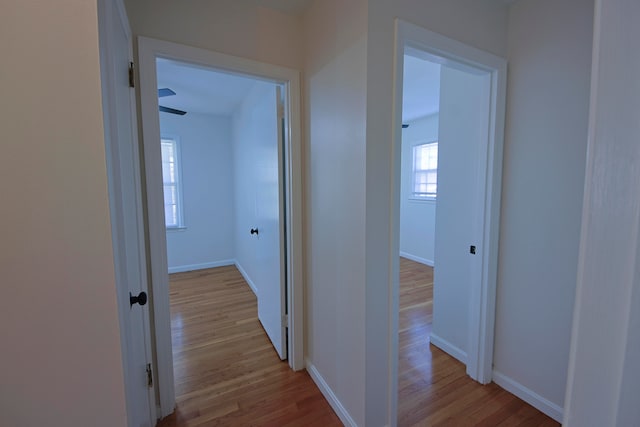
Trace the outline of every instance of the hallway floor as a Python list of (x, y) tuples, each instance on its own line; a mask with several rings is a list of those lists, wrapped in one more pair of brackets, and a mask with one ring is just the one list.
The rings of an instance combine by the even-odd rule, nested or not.
[[(291, 371), (287, 363), (280, 361), (257, 318), (257, 302), (255, 296), (236, 268), (232, 266), (170, 275), (170, 291), (174, 366), (177, 407), (175, 413), (160, 422), (158, 427), (215, 426), (338, 426), (342, 424), (307, 373)], [(398, 426), (555, 426), (559, 424), (526, 403), (494, 384), (483, 386), (468, 378), (462, 364), (429, 343), (432, 318), (433, 268), (402, 258), (400, 264), (399, 407)]]
[(158, 427), (215, 426), (337, 426), (342, 424), (307, 373), (292, 371), (286, 362), (280, 361), (257, 317), (257, 299), (235, 266), (229, 266), (170, 275), (170, 294), (175, 386), (177, 405), (175, 413), (159, 422)]
[(466, 375), (465, 366), (430, 343), (429, 338), (431, 330), (433, 307), (433, 268), (404, 258), (400, 258), (400, 303), (399, 326), (399, 382), (398, 425), (402, 427), (415, 426), (484, 426), (488, 427), (507, 426), (560, 426), (557, 422), (495, 384), (481, 385)]

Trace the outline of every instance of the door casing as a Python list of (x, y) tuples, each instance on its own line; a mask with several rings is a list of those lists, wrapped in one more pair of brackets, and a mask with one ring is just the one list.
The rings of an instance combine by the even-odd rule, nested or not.
[[(139, 290), (148, 291), (145, 247), (142, 192), (135, 93), (129, 87), (130, 123), (130, 152), (118, 152), (124, 146), (115, 139), (119, 136), (118, 106), (115, 93), (122, 87), (117, 85), (127, 78), (127, 63), (133, 59), (133, 40), (123, 0), (98, 0), (101, 74), (105, 139), (111, 220), (119, 322), (128, 424), (132, 426), (154, 426), (156, 421), (156, 406), (154, 390), (146, 386), (145, 365), (151, 361), (150, 321), (148, 308), (137, 305), (130, 306), (128, 273), (132, 268), (139, 277)], [(119, 52), (112, 32), (121, 30), (128, 42), (127, 52)], [(128, 220), (136, 224), (136, 235), (126, 244), (124, 224)], [(125, 173), (122, 168), (127, 166), (121, 162), (122, 156), (128, 156), (134, 183), (125, 183)], [(134, 203), (127, 203), (123, 186), (127, 185), (126, 191), (133, 192)], [(142, 324), (131, 328), (131, 315), (138, 317)], [(126, 62), (118, 63), (122, 56), (128, 57)], [(134, 218), (124, 218), (132, 212), (136, 212)], [(141, 352), (146, 360), (135, 359)]]
[(155, 338), (156, 360), (160, 415), (164, 417), (172, 413), (175, 407), (175, 398), (170, 320), (165, 227), (162, 205), (163, 201), (162, 176), (159, 145), (160, 132), (157, 91), (156, 58), (163, 58), (250, 76), (283, 85), (285, 89), (285, 106), (286, 136), (284, 170), (286, 186), (285, 196), (286, 216), (286, 271), (288, 319), (288, 363), (294, 371), (304, 369), (303, 309), (302, 232), (301, 107), (300, 73), (296, 70), (264, 63), (208, 50), (145, 37), (138, 37), (139, 95), (140, 99), (147, 203), (146, 217), (153, 320), (152, 334)]

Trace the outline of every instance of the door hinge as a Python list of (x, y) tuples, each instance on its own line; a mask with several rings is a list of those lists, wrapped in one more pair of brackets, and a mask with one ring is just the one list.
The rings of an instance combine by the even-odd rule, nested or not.
[(153, 373), (150, 362), (146, 366), (147, 384), (148, 388), (152, 388), (153, 386)]
[(288, 328), (288, 314), (286, 314), (282, 316), (282, 322), (281, 326), (284, 328)]
[(130, 62), (129, 64), (128, 75), (129, 83), (129, 87), (134, 88), (135, 86), (135, 67), (133, 62)]

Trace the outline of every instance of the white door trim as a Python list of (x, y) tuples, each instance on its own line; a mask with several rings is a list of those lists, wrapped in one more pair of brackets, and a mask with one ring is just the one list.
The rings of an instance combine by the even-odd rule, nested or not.
[(156, 58), (160, 57), (252, 76), (284, 85), (289, 109), (285, 112), (289, 126), (286, 130), (288, 158), (285, 167), (287, 190), (287, 266), (289, 337), (288, 358), (291, 369), (300, 370), (304, 368), (302, 256), (302, 180), (301, 157), (301, 116), (300, 73), (296, 70), (202, 49), (139, 36), (138, 43), (142, 129), (146, 178), (148, 238), (151, 276), (152, 302), (154, 317), (158, 376), (157, 381), (159, 391), (161, 416), (167, 416), (174, 410), (175, 402), (169, 304), (165, 225), (164, 221), (160, 148), (157, 142), (160, 138), (157, 91)]
[[(119, 168), (118, 153), (114, 151), (112, 139), (118, 135), (117, 107), (114, 95), (117, 89), (116, 73), (127, 73), (126, 68), (118, 68), (121, 64), (117, 64), (113, 61), (117, 53), (109, 31), (117, 24), (123, 29), (129, 43), (128, 58), (133, 61), (133, 40), (129, 22), (123, 0), (98, 0), (98, 9), (103, 107), (104, 128), (109, 180), (110, 184), (118, 180)], [(126, 249), (119, 233), (112, 231), (116, 285), (118, 300), (118, 312), (123, 362), (123, 369), (128, 423), (133, 423), (131, 406), (140, 404), (134, 400), (136, 383), (135, 379), (139, 378), (141, 372), (135, 372), (140, 366), (129, 366), (130, 355), (133, 350), (129, 347), (125, 327), (129, 325), (126, 319), (129, 314), (129, 307), (127, 303), (129, 296), (124, 286), (127, 280), (126, 261), (120, 261)], [(147, 291), (147, 273), (143, 213), (142, 189), (139, 151), (134, 149), (132, 161), (134, 169), (136, 196), (135, 210), (137, 215), (138, 229), (138, 247), (139, 265), (135, 266), (140, 270), (141, 290)], [(138, 127), (135, 92), (130, 89), (129, 98), (131, 109), (131, 140), (134, 147), (138, 147)], [(144, 344), (148, 362), (151, 362), (151, 345), (149, 315), (144, 316), (143, 331)], [(155, 392), (150, 387), (148, 391), (149, 413), (149, 425), (154, 425), (156, 420)], [(116, 201), (123, 198), (120, 187), (109, 187), (110, 210), (119, 205)], [(119, 23), (112, 22), (113, 12), (118, 16)], [(112, 218), (112, 226), (117, 226), (118, 218)], [(123, 211), (116, 211), (116, 216), (123, 216)], [(141, 307), (135, 309), (146, 310)]]
[[(465, 65), (491, 74), (491, 96), (489, 133), (485, 149), (486, 163), (485, 198), (479, 202), (484, 215), (478, 219), (479, 229), (478, 254), (482, 257), (477, 273), (480, 277), (480, 287), (473, 289), (470, 298), (469, 347), (467, 353), (467, 374), (484, 385), (492, 380), (492, 372), (497, 270), (502, 172), (506, 95), (506, 79), (507, 63), (505, 59), (396, 18), (396, 29), (394, 63), (395, 70), (394, 95), (393, 172), (391, 178), (392, 200), (399, 200), (400, 188), (400, 164), (403, 75), (403, 59), (406, 48), (411, 48), (422, 52), (436, 61), (445, 64), (449, 62)], [(391, 259), (392, 277), (397, 279), (390, 281), (390, 313), (396, 313), (389, 318), (389, 340), (391, 344), (389, 407), (390, 424), (395, 425), (397, 417), (398, 369), (398, 331), (397, 314), (399, 310), (397, 277), (399, 277), (399, 267), (396, 259)], [(399, 204), (392, 206), (393, 248), (399, 248)], [(397, 258), (398, 251), (391, 251), (392, 258)]]

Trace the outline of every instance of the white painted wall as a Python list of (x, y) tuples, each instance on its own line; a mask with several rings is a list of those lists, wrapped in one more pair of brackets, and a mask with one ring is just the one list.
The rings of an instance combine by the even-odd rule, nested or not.
[(238, 0), (190, 0), (186, 2), (177, 2), (173, 0), (125, 0), (134, 36), (145, 36), (211, 50), (272, 64), (301, 69), (302, 57), (301, 23), (300, 17), (258, 5), (258, 1)]
[(267, 120), (270, 112), (272, 116), (276, 113), (267, 109), (268, 96), (266, 90), (274, 85), (257, 82), (255, 87), (251, 91), (232, 116), (232, 128), (233, 140), (232, 149), (234, 197), (235, 224), (233, 230), (233, 236), (235, 243), (235, 255), (236, 263), (257, 296), (259, 292), (259, 253), (255, 250), (259, 236), (251, 235), (250, 230), (257, 227), (257, 204), (255, 186), (257, 175), (256, 167), (260, 153), (256, 151), (265, 130), (272, 129), (271, 133), (276, 132), (274, 121)]
[[(255, 172), (252, 168), (255, 161), (255, 153), (251, 148), (255, 143), (254, 138), (259, 137), (255, 133), (259, 130), (253, 126), (250, 120), (252, 105), (243, 102), (232, 116), (233, 145), (232, 145), (235, 224), (233, 231), (233, 236), (235, 243), (235, 254), (236, 264), (255, 294), (258, 295), (258, 289), (254, 281), (258, 273), (255, 264), (255, 244), (257, 237), (250, 234), (250, 230), (256, 227), (255, 220), (255, 193), (252, 186)], [(255, 89), (252, 95), (256, 97)]]
[[(253, 88), (243, 101), (233, 116), (233, 141), (234, 199), (236, 220), (234, 234), (236, 245), (235, 259), (238, 267), (256, 294), (258, 301), (258, 317), (279, 354), (284, 355), (281, 334), (281, 298), (280, 223), (280, 216), (278, 131), (276, 85), (272, 83), (256, 82)], [(258, 235), (249, 233), (252, 228), (258, 228)]]
[(640, 195), (638, 191), (640, 155), (640, 88), (637, 77), (640, 73), (640, 59), (636, 47), (640, 32), (637, 22), (640, 18), (640, 2), (596, 0), (592, 87), (586, 178), (575, 311), (564, 424), (569, 427), (614, 426), (619, 427), (640, 425), (640, 369), (638, 363), (640, 359), (640, 264), (638, 256), (640, 221)]
[(502, 209), (495, 337), (494, 369), (512, 383), (522, 396), (537, 394), (544, 410), (558, 418), (564, 401), (576, 277), (586, 154), (593, 9), (593, 2), (580, 0), (558, 2), (551, 0), (522, 0), (511, 6), (509, 18), (509, 73), (505, 143)]
[(307, 128), (306, 173), (306, 287), (307, 363), (309, 372), (346, 425), (364, 425), (365, 369), (365, 233), (365, 191), (366, 43), (367, 1), (315, 0), (304, 17), (305, 39), (305, 108)]
[[(307, 308), (307, 351), (312, 373), (321, 373), (327, 389), (360, 424), (377, 425), (383, 425), (389, 413), (387, 400), (393, 389), (384, 373), (392, 360), (386, 327), (390, 312), (387, 282), (398, 245), (387, 231), (393, 223), (389, 207), (400, 203), (391, 199), (389, 177), (401, 151), (390, 146), (391, 137), (393, 58), (393, 21), (396, 16), (500, 56), (507, 53), (507, 6), (492, 0), (367, 1), (345, 6), (334, 1), (317, 1), (301, 22), (297, 17), (237, 2), (196, 0), (186, 3), (147, 0), (127, 2), (134, 33), (175, 41), (299, 69), (305, 63), (307, 146), (306, 154)], [(578, 148), (583, 119), (584, 80), (588, 80), (589, 4), (573, 0), (564, 3), (523, 0), (512, 6), (509, 58), (511, 62), (509, 126), (505, 162), (505, 187), (509, 194), (502, 213), (514, 210), (505, 223), (511, 235), (502, 239), (501, 263), (517, 262), (502, 272), (499, 294), (499, 323), (518, 323), (505, 329), (498, 325), (499, 365), (519, 374), (513, 378), (553, 401), (562, 391), (568, 329), (556, 320), (567, 320), (571, 308), (567, 301), (571, 252), (575, 268), (579, 215), (581, 178), (575, 169), (584, 159), (584, 147)], [(557, 208), (540, 211), (545, 207), (527, 193), (531, 186), (525, 159), (540, 159), (556, 180), (553, 188), (546, 187), (544, 196)], [(514, 363), (520, 351), (541, 345), (541, 357), (531, 365), (528, 358)], [(509, 332), (521, 327), (534, 341), (523, 344)], [(549, 218), (551, 212), (559, 219), (548, 230), (540, 226), (541, 217)], [(547, 120), (551, 125), (544, 141), (533, 137)], [(535, 237), (526, 243), (532, 248), (522, 253), (522, 238)], [(337, 358), (335, 348), (343, 349), (345, 357)], [(522, 305), (532, 295), (536, 305)], [(347, 167), (360, 161), (362, 166), (351, 170)], [(560, 242), (541, 249), (542, 242)], [(542, 371), (540, 380), (532, 375)]]
[(0, 341), (2, 346), (0, 372), (0, 424), (9, 426), (64, 425), (122, 426), (127, 423), (107, 188), (107, 180), (102, 113), (96, 2), (74, 1), (53, 4), (38, 1), (10, 0), (3, 2), (0, 17), (0, 50), (3, 60), (0, 90), (9, 102), (0, 104), (0, 127), (3, 133), (2, 148), (4, 159), (0, 193), (3, 199), (0, 220), (4, 224), (0, 248), (0, 262), (2, 297), (0, 301)]
[(231, 118), (190, 112), (183, 116), (164, 113), (160, 113), (160, 127), (162, 136), (177, 137), (179, 146), (183, 195), (184, 230), (168, 230), (166, 235), (169, 272), (186, 271), (232, 264), (234, 256), (234, 219), (233, 178)]
[(474, 74), (443, 65), (441, 72), (439, 127), (438, 201), (436, 212), (435, 258), (437, 265), (434, 272), (433, 319), (431, 342), (466, 364), (469, 347), (469, 332), (471, 289), (481, 286), (477, 267), (481, 261), (480, 254), (472, 255), (469, 251), (469, 245), (482, 246), (478, 240), (482, 232), (478, 211), (482, 206), (478, 174), (484, 160), (481, 155), (483, 146), (487, 144), (490, 97), (490, 74)]
[(368, 20), (366, 90), (367, 109), (366, 118), (366, 271), (366, 379), (366, 415), (367, 425), (376, 426), (392, 422), (388, 419), (395, 409), (387, 404), (396, 398), (397, 393), (388, 376), (379, 374), (394, 366), (397, 355), (391, 353), (389, 321), (398, 322), (391, 308), (397, 304), (397, 294), (389, 292), (389, 280), (398, 281), (397, 276), (391, 271), (398, 271), (396, 255), (399, 251), (399, 242), (392, 237), (398, 235), (400, 194), (391, 195), (391, 178), (400, 165), (400, 147), (392, 147), (393, 88), (394, 17), (399, 18), (495, 54), (504, 56), (506, 52), (507, 6), (503, 3), (490, 0), (431, 0), (418, 2), (410, 0), (387, 1), (383, 0), (368, 0)]
[(428, 142), (438, 141), (438, 115), (435, 114), (412, 121), (407, 122), (410, 126), (402, 131), (401, 174), (400, 219), (400, 255), (421, 263), (433, 266), (434, 257), (436, 200), (412, 200), (413, 146)]
[[(269, 280), (265, 275), (265, 255), (261, 248), (261, 241), (268, 237), (266, 233), (277, 233), (278, 212), (268, 211), (271, 220), (267, 224), (261, 219), (263, 211), (271, 207), (270, 202), (278, 199), (277, 170), (265, 170), (264, 166), (266, 162), (277, 165), (277, 140), (275, 87), (273, 83), (256, 82), (253, 88), (232, 116), (233, 142), (233, 163), (234, 207), (236, 219), (233, 231), (233, 237), (236, 243), (235, 259), (242, 272), (257, 296), (261, 293), (261, 283)], [(273, 182), (273, 188), (268, 188), (269, 194), (264, 194), (264, 187), (258, 187), (265, 177)], [(250, 233), (251, 228), (258, 228), (259, 232), (257, 236)]]

